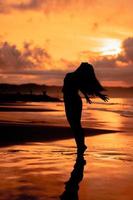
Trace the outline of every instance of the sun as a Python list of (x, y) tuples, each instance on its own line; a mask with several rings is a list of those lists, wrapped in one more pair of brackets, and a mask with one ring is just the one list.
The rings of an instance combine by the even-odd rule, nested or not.
[(116, 55), (120, 53), (121, 51), (121, 41), (116, 39), (103, 39), (102, 44), (100, 50), (102, 55)]

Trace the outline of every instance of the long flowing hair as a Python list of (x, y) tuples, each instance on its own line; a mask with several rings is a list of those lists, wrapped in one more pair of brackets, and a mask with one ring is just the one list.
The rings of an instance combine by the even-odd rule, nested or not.
[(97, 93), (105, 90), (104, 88), (97, 79), (95, 74), (94, 69), (92, 65), (86, 62), (83, 62), (74, 72), (77, 78), (78, 86), (80, 90), (85, 92), (89, 95), (95, 95)]

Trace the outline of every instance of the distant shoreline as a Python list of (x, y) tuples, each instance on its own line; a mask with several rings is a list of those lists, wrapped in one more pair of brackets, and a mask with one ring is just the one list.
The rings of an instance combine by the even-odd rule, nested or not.
[(46, 92), (41, 95), (33, 94), (26, 94), (16, 93), (16, 94), (0, 93), (0, 102), (3, 102), (1, 103), (6, 102), (4, 103), (15, 102), (13, 103), (18, 102), (58, 102), (62, 101), (58, 98), (54, 97), (52, 97), (46, 94)]
[[(56, 98), (61, 98), (62, 96), (62, 86), (51, 85), (41, 84), (32, 83), (20, 84), (16, 84), (0, 83), (0, 94), (12, 94), (21, 93), (23, 95), (30, 95), (28, 94), (37, 95), (42, 95), (45, 90), (48, 94), (48, 95), (52, 96)], [(104, 92), (107, 93), (110, 97), (114, 97), (116, 98), (120, 97), (124, 97), (128, 98), (133, 97), (133, 86), (129, 87), (119, 87), (121, 86), (113, 87), (105, 86), (106, 91)]]

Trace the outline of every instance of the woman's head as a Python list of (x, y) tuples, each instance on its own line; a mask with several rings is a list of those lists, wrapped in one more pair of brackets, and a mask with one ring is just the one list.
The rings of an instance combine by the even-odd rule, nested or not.
[(75, 70), (75, 74), (78, 76), (80, 77), (78, 78), (84, 78), (89, 76), (89, 78), (91, 78), (95, 77), (95, 75), (94, 70), (92, 65), (86, 62), (82, 62), (79, 67)]
[(103, 90), (104, 90), (104, 89), (97, 79), (95, 75), (94, 69), (92, 65), (86, 62), (82, 62), (80, 65), (74, 72), (77, 78), (79, 86), (80, 87), (86, 91), (86, 92), (91, 93), (99, 92)]

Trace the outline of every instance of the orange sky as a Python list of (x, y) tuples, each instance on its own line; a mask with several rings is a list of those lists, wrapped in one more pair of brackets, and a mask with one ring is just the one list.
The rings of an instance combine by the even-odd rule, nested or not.
[(62, 84), (62, 80), (65, 73), (74, 69), (78, 66), (81, 61), (87, 61), (93, 63), (97, 74), (101, 81), (107, 85), (133, 85), (131, 76), (132, 70), (132, 63), (133, 47), (129, 44), (133, 44), (133, 34), (132, 30), (133, 24), (133, 11), (132, 13), (133, 1), (131, 0), (78, 0), (22, 0), (4, 0), (0, 2), (0, 25), (1, 29), (0, 36), (0, 76), (1, 82), (11, 82), (17, 83), (26, 81), (31, 82), (55, 84)]

